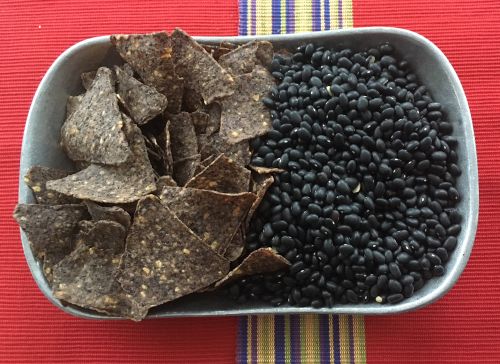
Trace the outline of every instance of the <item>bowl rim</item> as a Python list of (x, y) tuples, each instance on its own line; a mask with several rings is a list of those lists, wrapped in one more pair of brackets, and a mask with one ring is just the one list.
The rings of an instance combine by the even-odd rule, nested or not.
[[(433, 303), (445, 295), (455, 284), (466, 266), (472, 250), (478, 222), (479, 208), (479, 191), (476, 147), (472, 120), (467, 100), (459, 78), (448, 59), (436, 45), (422, 35), (406, 29), (390, 27), (366, 27), (357, 28), (278, 35), (234, 36), (193, 36), (198, 42), (209, 44), (215, 44), (224, 41), (236, 43), (244, 43), (254, 40), (307, 42), (311, 40), (318, 41), (333, 35), (371, 35), (378, 33), (400, 36), (409, 39), (429, 49), (446, 70), (450, 81), (450, 87), (455, 93), (463, 120), (463, 130), (468, 139), (464, 142), (465, 156), (468, 162), (468, 183), (471, 194), (466, 207), (470, 216), (469, 222), (461, 232), (463, 243), (458, 246), (453, 253), (459, 255), (457, 264), (442, 277), (438, 287), (416, 300), (390, 305), (382, 305), (375, 307), (368, 307), (363, 304), (336, 305), (331, 308), (314, 309), (285, 306), (277, 309), (272, 307), (240, 309), (235, 305), (235, 309), (194, 312), (170, 312), (148, 314), (147, 318), (190, 317), (205, 316), (229, 316), (253, 314), (301, 314), (299, 313), (381, 315), (402, 313), (418, 309)], [(37, 88), (29, 110), (23, 136), (20, 164), (19, 189), (19, 203), (27, 202), (27, 192), (23, 185), (23, 172), (28, 169), (26, 152), (28, 141), (27, 135), (32, 125), (37, 102), (50, 80), (61, 64), (81, 50), (86, 48), (110, 43), (110, 36), (99, 36), (82, 40), (62, 52), (48, 69)], [(21, 230), (21, 237), (24, 254), (33, 277), (39, 288), (49, 301), (62, 310), (75, 316), (89, 319), (118, 320), (123, 318), (104, 315), (96, 312), (69, 305), (64, 305), (53, 296), (45, 281), (42, 271), (32, 252), (25, 233)]]

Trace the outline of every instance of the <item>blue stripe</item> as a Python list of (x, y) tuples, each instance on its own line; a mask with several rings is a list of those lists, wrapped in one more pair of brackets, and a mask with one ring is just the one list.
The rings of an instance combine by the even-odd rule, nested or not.
[(285, 319), (283, 315), (276, 315), (274, 323), (275, 337), (275, 363), (284, 363), (285, 359)]
[(238, 342), (237, 363), (240, 364), (246, 364), (248, 363), (247, 352), (247, 324), (248, 316), (244, 316), (239, 318), (239, 333)]
[(320, 4), (320, 0), (312, 0), (312, 27), (313, 31), (317, 31), (321, 30), (321, 17)]
[(334, 339), (334, 355), (335, 363), (337, 364), (341, 364), (340, 351), (340, 340), (339, 317), (338, 315), (334, 315), (333, 319)]
[(240, 18), (239, 25), (239, 34), (242, 35), (246, 35), (248, 34), (247, 25), (247, 0), (240, 0), (239, 3), (239, 20)]
[(281, 0), (272, 0), (272, 33), (275, 34), (281, 34)]
[(294, 33), (295, 31), (295, 17), (294, 0), (285, 0), (286, 2), (286, 33)]
[(290, 329), (291, 355), (290, 353), (291, 359), (291, 364), (301, 364), (301, 349), (300, 326), (300, 319), (299, 315), (290, 315)]
[(320, 315), (320, 325), (319, 329), (320, 341), (320, 358), (321, 364), (330, 364), (330, 354), (329, 339), (330, 335), (329, 328), (329, 315)]
[(324, 10), (325, 26), (325, 30), (329, 30), (331, 29), (330, 20), (330, 0), (324, 0)]

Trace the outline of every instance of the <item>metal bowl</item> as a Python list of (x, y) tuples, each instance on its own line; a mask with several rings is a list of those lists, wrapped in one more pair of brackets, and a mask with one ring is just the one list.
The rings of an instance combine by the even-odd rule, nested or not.
[[(446, 118), (454, 122), (454, 135), (459, 139), (458, 154), (462, 175), (458, 180), (458, 189), (462, 197), (458, 207), (464, 218), (457, 246), (446, 265), (446, 275), (428, 280), (423, 288), (415, 293), (412, 297), (394, 305), (366, 304), (348, 304), (319, 309), (291, 307), (274, 308), (260, 303), (237, 304), (220, 292), (191, 295), (151, 310), (147, 317), (216, 316), (252, 314), (281, 314), (306, 313), (379, 315), (400, 313), (417, 309), (434, 302), (450, 290), (461, 274), (467, 262), (473, 245), (478, 219), (479, 200), (477, 162), (473, 127), (467, 100), (457, 74), (443, 53), (431, 42), (419, 34), (403, 29), (383, 27), (375, 27), (288, 35), (231, 37), (197, 37), (198, 42), (214, 44), (224, 41), (243, 43), (255, 39), (271, 41), (278, 50), (284, 48), (291, 49), (307, 41), (333, 48), (343, 48), (362, 49), (388, 41), (394, 46), (399, 57), (408, 61), (422, 84), (426, 85), (434, 99), (442, 104)], [(39, 165), (62, 168), (71, 168), (72, 164), (59, 147), (60, 128), (64, 120), (66, 100), (69, 95), (76, 95), (83, 91), (80, 80), (80, 73), (97, 69), (101, 65), (121, 64), (121, 60), (112, 47), (108, 35), (85, 40), (71, 47), (58, 57), (49, 69), (40, 84), (33, 99), (25, 128), (21, 156), (19, 198), (19, 203), (35, 203), (30, 189), (23, 182), (23, 177), (30, 166)], [(39, 263), (35, 258), (25, 235), (21, 231), (22, 243), (26, 258), (34, 279), (45, 296), (55, 305), (65, 311), (76, 316), (95, 319), (117, 319), (73, 306), (66, 306), (53, 296)]]

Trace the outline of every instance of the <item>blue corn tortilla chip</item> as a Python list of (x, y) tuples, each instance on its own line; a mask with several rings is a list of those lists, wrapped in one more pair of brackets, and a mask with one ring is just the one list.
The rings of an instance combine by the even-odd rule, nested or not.
[(90, 201), (84, 201), (90, 215), (94, 221), (102, 221), (100, 220), (109, 221), (113, 221), (121, 224), (127, 231), (130, 226), (131, 222), (131, 218), (128, 212), (120, 207), (116, 206), (102, 206), (94, 202)]
[(172, 177), (178, 186), (184, 186), (196, 173), (199, 167), (200, 163), (200, 154), (196, 154), (196, 155), (181, 159), (173, 163), (173, 173)]
[(84, 95), (74, 111), (69, 114), (61, 129), (61, 143), (69, 158), (75, 161), (83, 161), (102, 164), (117, 165), (125, 162), (131, 153), (126, 136), (123, 130), (124, 122), (118, 104), (115, 92), (112, 71), (102, 66), (97, 72), (96, 77), (91, 87)]
[(212, 191), (188, 188), (174, 187), (165, 187), (160, 195), (161, 202), (176, 214), (177, 217), (208, 245), (217, 252), (223, 253), (236, 233), (240, 225), (244, 220), (248, 211), (255, 200), (256, 196), (252, 193), (247, 192), (235, 194), (228, 194)]
[(41, 166), (33, 166), (28, 171), (24, 178), (24, 182), (31, 188), (38, 204), (44, 204), (53, 205), (72, 204), (79, 203), (79, 200), (56, 192), (46, 190), (46, 182), (52, 180), (63, 178), (71, 174), (72, 172)]
[(173, 113), (179, 112), (181, 108), (184, 83), (182, 78), (177, 73), (173, 62), (172, 53), (172, 41), (166, 32), (159, 32), (150, 34), (116, 35), (111, 36), (111, 41), (120, 55), (137, 73), (145, 84), (152, 86), (167, 97), (168, 101), (167, 110)]
[(268, 70), (260, 66), (256, 66), (252, 72), (235, 77), (236, 87), (235, 93), (221, 100), (222, 111), (221, 118), (220, 135), (230, 143), (237, 143), (242, 141), (251, 139), (264, 134), (271, 128), (271, 120), (269, 111), (262, 102), (262, 98), (269, 93), (270, 88), (275, 84), (275, 80)]
[(136, 303), (132, 296), (124, 292), (121, 286), (114, 277), (118, 272), (120, 261), (120, 254), (114, 254), (106, 249), (102, 249), (92, 246), (81, 244), (69, 255), (64, 258), (54, 267), (53, 282), (53, 293), (56, 298), (76, 305), (110, 315), (128, 318), (138, 321), (146, 316), (147, 310)]
[(129, 120), (125, 119), (125, 130), (131, 146), (132, 153), (125, 164), (118, 166), (109, 166), (97, 164), (92, 164), (85, 169), (76, 173), (61, 179), (47, 182), (47, 189), (82, 199), (105, 203), (113, 203), (117, 204), (133, 202), (148, 194), (156, 189), (154, 172), (149, 161), (143, 137), (139, 128)]
[(210, 248), (184, 224), (177, 217), (169, 208), (164, 206), (157, 197), (149, 195), (139, 201), (133, 224), (127, 237), (125, 252), (122, 259), (118, 280), (125, 291), (137, 301), (141, 308), (146, 309), (174, 300), (182, 296), (198, 291), (222, 278), (229, 271), (229, 262)]
[(222, 286), (248, 276), (259, 274), (276, 272), (289, 267), (291, 263), (271, 248), (261, 248), (252, 252), (235, 268), (224, 278), (216, 283), (215, 287)]
[(252, 41), (240, 46), (228, 53), (221, 55), (219, 59), (219, 63), (230, 72), (234, 75), (239, 75), (252, 72), (255, 66), (258, 65), (268, 68), (272, 61), (274, 53), (272, 43), (265, 41)]
[(216, 61), (205, 49), (180, 29), (175, 29), (171, 36), (173, 48), (172, 55), (175, 65), (175, 70), (184, 80), (187, 87), (198, 92), (202, 97), (206, 104), (208, 104), (217, 99), (230, 95), (234, 92), (234, 81), (231, 75), (223, 68)]
[(74, 246), (80, 220), (85, 220), (88, 216), (86, 206), (78, 204), (56, 205), (20, 204), (16, 206), (13, 216), (27, 236), (29, 243), (34, 255), (43, 263), (43, 268), (44, 274), (50, 283), (52, 276), (52, 267), (57, 263), (65, 256), (71, 252)]
[(140, 125), (144, 124), (163, 112), (168, 104), (167, 97), (157, 91), (154, 87), (146, 85), (136, 79), (121, 68), (116, 66), (115, 67), (115, 71), (117, 82), (117, 94), (124, 107), (133, 121)]
[(198, 189), (202, 189), (216, 191), (224, 193), (235, 193), (248, 192), (250, 180), (251, 172), (247, 169), (239, 165), (234, 161), (222, 154), (216, 158), (203, 170), (186, 183), (186, 187)]
[(198, 147), (196, 133), (190, 113), (184, 112), (177, 114), (170, 114), (167, 116), (170, 122), (169, 127), (170, 145), (173, 161), (175, 163), (183, 159), (196, 155), (198, 152)]

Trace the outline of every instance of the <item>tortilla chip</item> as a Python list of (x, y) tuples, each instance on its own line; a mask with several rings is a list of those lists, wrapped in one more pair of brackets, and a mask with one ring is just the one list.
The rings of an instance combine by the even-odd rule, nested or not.
[(195, 131), (196, 135), (203, 134), (205, 134), (208, 126), (210, 122), (210, 115), (203, 112), (197, 111), (190, 113), (191, 118)]
[(280, 168), (270, 167), (257, 166), (249, 165), (248, 167), (259, 174), (263, 174), (280, 173), (285, 172), (285, 170)]
[(206, 44), (201, 45), (215, 60), (219, 60), (219, 58), (223, 55), (228, 53), (237, 48), (237, 45), (227, 42), (222, 42), (218, 45)]
[(209, 119), (206, 128), (206, 134), (211, 135), (219, 131), (220, 130), (221, 118), (221, 107), (219, 103), (215, 102), (210, 104), (205, 107), (205, 113), (209, 114)]
[(218, 157), (201, 172), (191, 179), (186, 185), (186, 187), (216, 191), (224, 193), (235, 193), (248, 192), (251, 172), (247, 169), (239, 165), (235, 162), (222, 154)]
[(255, 66), (258, 65), (268, 68), (272, 61), (274, 52), (273, 51), (273, 47), (271, 43), (266, 41), (254, 41), (247, 43), (230, 52), (221, 56), (219, 62), (221, 65), (234, 75), (239, 75), (252, 72)]
[(129, 119), (125, 119), (125, 129), (132, 151), (132, 153), (125, 164), (118, 166), (106, 166), (95, 164), (91, 164), (88, 168), (67, 177), (57, 180), (47, 182), (47, 189), (66, 194), (78, 198), (97, 202), (110, 203), (126, 203), (136, 201), (156, 189), (154, 172), (148, 159), (145, 145), (143, 137), (139, 128), (133, 123)]
[(200, 94), (196, 91), (187, 87), (184, 90), (184, 92), (182, 104), (182, 110), (189, 112), (193, 112), (199, 110), (200, 110), (205, 106), (203, 100), (203, 99)]
[(126, 229), (123, 225), (115, 221), (103, 220), (94, 221), (87, 225), (88, 226), (80, 224), (80, 232), (78, 238), (83, 241), (86, 245), (95, 247), (103, 250), (107, 250), (116, 254), (122, 253), (124, 249), (125, 239), (127, 234)]
[(148, 310), (138, 306), (132, 298), (124, 292), (117, 280), (113, 278), (118, 272), (120, 260), (119, 255), (113, 255), (108, 251), (81, 244), (73, 252), (62, 260), (54, 267), (53, 282), (53, 294), (57, 298), (73, 304), (107, 314), (139, 320), (145, 317)]
[(242, 141), (238, 143), (231, 144), (221, 137), (219, 133), (216, 133), (211, 135), (205, 134), (198, 135), (197, 139), (202, 160), (214, 155), (224, 154), (240, 165), (245, 166), (250, 164), (251, 154), (248, 141)]
[(145, 309), (153, 307), (197, 291), (209, 285), (224, 276), (229, 271), (229, 262), (206, 246), (188, 227), (183, 224), (171, 210), (163, 205), (157, 197), (150, 195), (140, 200), (135, 217), (126, 242), (126, 249), (122, 259), (118, 280), (125, 291), (131, 295)]
[(207, 244), (219, 253), (223, 253), (232, 239), (241, 223), (245, 218), (250, 207), (255, 200), (256, 196), (252, 193), (226, 194), (213, 191), (176, 187), (165, 187), (160, 195), (162, 203), (173, 211), (180, 220), (185, 224)]
[(96, 76), (97, 71), (92, 71), (88, 72), (85, 72), (81, 74), (81, 78), (82, 84), (85, 89), (85, 90), (89, 90), (91, 87), (94, 80)]
[(231, 75), (216, 62), (206, 50), (180, 29), (175, 29), (171, 36), (173, 47), (173, 54), (176, 72), (184, 78), (186, 86), (199, 92), (206, 104), (210, 103), (216, 99), (231, 95), (234, 91), (234, 81)]
[(129, 214), (123, 209), (119, 207), (115, 206), (102, 206), (95, 203), (91, 201), (85, 201), (88, 211), (91, 216), (93, 220), (98, 221), (104, 220), (117, 222), (123, 226), (127, 231), (130, 226), (131, 222), (131, 218)]
[(177, 184), (173, 178), (170, 175), (160, 176), (156, 183), (157, 188), (154, 194), (158, 196), (159, 196), (164, 187), (177, 187)]
[(88, 217), (86, 206), (78, 204), (58, 205), (18, 204), (13, 215), (23, 231), (25, 232), (34, 255), (39, 259), (44, 259), (44, 272), (47, 272), (47, 279), (51, 281), (52, 266), (58, 262), (73, 249), (75, 239), (78, 229), (78, 222)]
[(198, 167), (200, 163), (200, 154), (198, 154), (193, 156), (182, 159), (175, 162), (173, 166), (173, 177), (176, 182), (179, 186), (184, 186), (195, 174)]
[(69, 204), (74, 204), (80, 202), (76, 199), (56, 192), (47, 191), (46, 186), (47, 181), (63, 178), (71, 174), (72, 172), (41, 166), (33, 166), (28, 171), (24, 178), (24, 181), (32, 190), (38, 204), (56, 205)]
[(198, 147), (195, 129), (190, 114), (186, 112), (180, 112), (182, 113), (168, 115), (170, 122), (169, 130), (171, 143), (171, 151), (174, 163), (178, 161), (197, 154), (198, 152)]
[(66, 106), (66, 118), (69, 118), (75, 111), (81, 103), (84, 95), (78, 95), (76, 96), (68, 96), (68, 98)]
[(290, 262), (270, 248), (260, 248), (249, 254), (242, 262), (242, 263), (235, 268), (225, 277), (221, 280), (217, 282), (215, 286), (218, 287), (235, 281), (248, 276), (259, 274), (275, 272), (286, 268), (290, 266)]
[(258, 208), (264, 197), (267, 191), (274, 181), (274, 177), (271, 175), (256, 175), (258, 176), (253, 176), (251, 190), (257, 197), (250, 209), (246, 218), (246, 227), (248, 227), (255, 212)]
[(130, 149), (123, 128), (124, 122), (118, 106), (111, 72), (108, 68), (102, 67), (97, 71), (96, 78), (91, 87), (83, 97), (76, 109), (66, 120), (61, 129), (61, 143), (67, 154), (72, 160), (114, 165), (124, 163), (130, 155)]
[(240, 227), (227, 247), (225, 252), (224, 252), (223, 256), (231, 262), (236, 261), (242, 254), (244, 250), (245, 246), (245, 237), (244, 230)]
[(111, 42), (116, 48), (121, 57), (135, 70), (145, 84), (154, 87), (161, 93), (167, 96), (168, 102), (167, 110), (174, 113), (179, 112), (182, 104), (183, 86), (183, 80), (178, 75), (175, 69), (172, 57), (172, 43), (170, 38), (167, 33), (163, 32), (149, 34), (119, 35), (111, 35)]
[(241, 75), (236, 77), (236, 83), (237, 87), (235, 93), (221, 101), (222, 108), (220, 134), (231, 143), (235, 143), (253, 138), (266, 133), (271, 127), (271, 120), (269, 111), (262, 102), (262, 98), (269, 93), (269, 91), (275, 83), (273, 76), (264, 68), (257, 65), (251, 73)]
[(145, 124), (156, 116), (162, 113), (168, 104), (166, 96), (158, 92), (154, 87), (146, 85), (129, 75), (119, 67), (115, 66), (115, 72), (117, 79), (119, 100), (120, 100), (127, 111), (132, 120), (139, 125)]
[(204, 170), (208, 165), (214, 161), (217, 156), (213, 155), (211, 155), (200, 162), (196, 167), (194, 176), (195, 176)]

